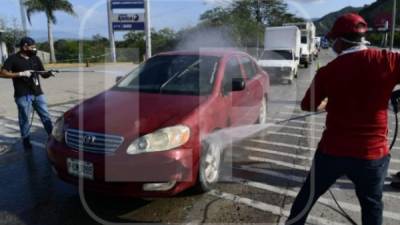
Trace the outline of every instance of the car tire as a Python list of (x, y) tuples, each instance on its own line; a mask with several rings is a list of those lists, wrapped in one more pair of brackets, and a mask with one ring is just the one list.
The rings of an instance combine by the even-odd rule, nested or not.
[[(267, 98), (264, 96), (262, 100), (262, 101), (259, 114), (257, 121), (257, 124), (265, 124), (267, 121), (267, 108), (268, 110), (267, 103)], [(290, 83), (290, 80), (289, 81)]]
[(204, 193), (210, 191), (213, 187), (218, 181), (220, 177), (222, 160), (222, 151), (221, 147), (217, 144), (205, 142), (202, 145), (202, 149), (201, 153), (199, 169), (198, 178), (197, 184), (195, 188), (198, 193)]

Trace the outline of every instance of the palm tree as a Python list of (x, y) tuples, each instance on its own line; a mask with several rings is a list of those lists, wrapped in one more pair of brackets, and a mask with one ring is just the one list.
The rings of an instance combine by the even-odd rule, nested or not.
[(57, 23), (55, 15), (55, 11), (62, 11), (68, 14), (72, 15), (76, 15), (74, 11), (71, 3), (67, 0), (25, 0), (24, 4), (26, 7), (28, 20), (31, 25), (31, 15), (35, 13), (44, 12), (47, 18), (48, 34), (48, 38), (50, 50), (50, 59), (52, 63), (55, 63), (56, 61), (54, 46), (54, 42), (52, 30), (52, 25)]

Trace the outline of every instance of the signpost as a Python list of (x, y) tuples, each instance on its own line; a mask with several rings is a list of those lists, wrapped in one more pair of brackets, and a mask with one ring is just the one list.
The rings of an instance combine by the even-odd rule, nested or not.
[[(112, 61), (116, 62), (115, 44), (114, 31), (145, 31), (146, 35), (146, 56), (147, 58), (151, 57), (151, 34), (150, 13), (149, 0), (108, 0), (108, 13), (109, 29), (110, 45), (112, 57)], [(116, 9), (133, 9), (138, 10), (141, 12), (131, 13), (115, 13), (112, 11)]]
[(145, 9), (144, 0), (113, 0), (111, 4), (111, 8), (114, 9)]

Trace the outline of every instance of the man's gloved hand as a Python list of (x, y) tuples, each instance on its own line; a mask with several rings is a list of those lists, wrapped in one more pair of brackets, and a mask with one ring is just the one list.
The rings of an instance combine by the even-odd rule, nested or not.
[(54, 76), (55, 76), (56, 72), (51, 70), (45, 73), (41, 74), (42, 78), (46, 79), (51, 77)]
[(18, 77), (30, 77), (33, 71), (31, 70), (27, 70), (25, 71), (24, 71), (17, 73)]

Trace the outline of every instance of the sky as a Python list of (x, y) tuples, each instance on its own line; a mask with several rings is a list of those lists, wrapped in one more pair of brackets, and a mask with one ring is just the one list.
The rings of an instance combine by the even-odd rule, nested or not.
[[(56, 37), (62, 36), (67, 38), (78, 37), (81, 29), (83, 37), (90, 37), (96, 34), (100, 34), (103, 36), (108, 36), (106, 0), (70, 0), (77, 15), (71, 16), (64, 13), (56, 13), (57, 23), (54, 27), (54, 32)], [(232, 0), (150, 0), (151, 16), (152, 27), (158, 30), (167, 27), (175, 30), (196, 25), (201, 14), (205, 11), (214, 7), (227, 4)], [(374, 2), (374, 0), (283, 0), (289, 4), (289, 10), (299, 16), (306, 18), (318, 18), (347, 6), (361, 6)], [(6, 21), (10, 27), (15, 19), (18, 25), (20, 20), (19, 0), (0, 0), (0, 18)], [(40, 13), (32, 15), (32, 24), (28, 26), (32, 36), (41, 39), (47, 38), (47, 27), (45, 15)], [(121, 39), (124, 33), (122, 32), (116, 32), (117, 39)], [(140, 10), (133, 10), (130, 12), (140, 12)], [(114, 12), (127, 12), (119, 10)]]

